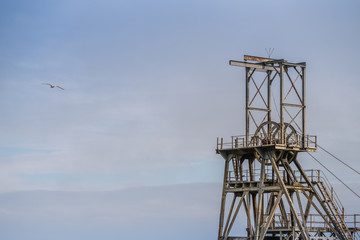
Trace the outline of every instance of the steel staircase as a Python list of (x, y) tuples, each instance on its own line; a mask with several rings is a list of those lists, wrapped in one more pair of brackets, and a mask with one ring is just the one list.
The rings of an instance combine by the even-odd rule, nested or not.
[(332, 196), (329, 194), (329, 190), (322, 180), (318, 182), (317, 186), (322, 194), (323, 199), (323, 203), (327, 206), (328, 210), (332, 213), (332, 218), (333, 216), (335, 221), (331, 221), (336, 224), (336, 227), (342, 231), (341, 234), (346, 236), (346, 239), (353, 240), (353, 237), (345, 222), (342, 211), (339, 207), (334, 201)]

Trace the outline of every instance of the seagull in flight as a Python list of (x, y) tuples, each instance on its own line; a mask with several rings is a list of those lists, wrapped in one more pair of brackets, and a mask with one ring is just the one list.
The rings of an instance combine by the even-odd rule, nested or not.
[(56, 87), (63, 90), (65, 89), (60, 86), (56, 86), (49, 83), (41, 83), (44, 85), (49, 85), (51, 89), (52, 88), (55, 88)]

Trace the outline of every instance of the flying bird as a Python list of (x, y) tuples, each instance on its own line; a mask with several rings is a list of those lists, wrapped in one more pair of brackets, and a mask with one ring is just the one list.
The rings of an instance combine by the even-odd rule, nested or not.
[(49, 83), (41, 83), (44, 85), (49, 85), (51, 89), (52, 88), (55, 88), (56, 87), (63, 90), (65, 89), (60, 86), (56, 86)]

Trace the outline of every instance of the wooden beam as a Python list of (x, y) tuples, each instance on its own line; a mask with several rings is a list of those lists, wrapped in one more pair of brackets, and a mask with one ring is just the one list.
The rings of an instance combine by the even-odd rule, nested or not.
[(263, 63), (270, 62), (282, 62), (284, 65), (292, 67), (306, 67), (306, 62), (292, 63), (288, 62), (283, 59), (276, 59), (260, 57), (256, 56), (244, 55), (244, 61), (250, 61), (265, 62)]
[(244, 60), (247, 61), (251, 61), (266, 62), (273, 61), (277, 61), (277, 59), (266, 58), (262, 57), (252, 56), (248, 55), (244, 55)]

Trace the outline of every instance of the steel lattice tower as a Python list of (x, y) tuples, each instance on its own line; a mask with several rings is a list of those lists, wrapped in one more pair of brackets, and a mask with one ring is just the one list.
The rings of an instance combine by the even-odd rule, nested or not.
[[(316, 136), (306, 135), (306, 97), (305, 93), (306, 73), (306, 63), (291, 63), (281, 59), (274, 59), (250, 56), (244, 55), (244, 61), (230, 61), (231, 66), (245, 67), (246, 95), (246, 131), (244, 136), (232, 136), (229, 142), (219, 137), (217, 144), (217, 152), (225, 159), (225, 163), (218, 236), (218, 240), (237, 239), (339, 239), (343, 240), (355, 238), (357, 215), (344, 215), (344, 209), (336, 194), (324, 175), (318, 170), (304, 170), (298, 157), (298, 153), (305, 152), (315, 152), (317, 148), (317, 141)], [(235, 236), (242, 231), (243, 237)]]

